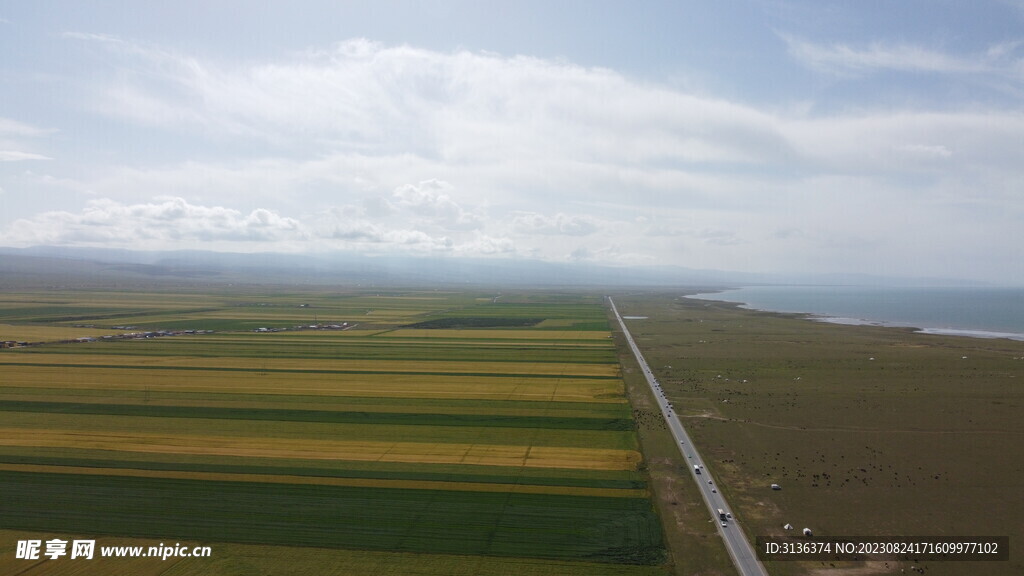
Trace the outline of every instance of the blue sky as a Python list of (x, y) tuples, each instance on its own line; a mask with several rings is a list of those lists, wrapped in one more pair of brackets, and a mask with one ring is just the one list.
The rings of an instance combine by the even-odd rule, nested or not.
[(783, 273), (840, 272), (952, 277), (1024, 285), (1024, 108), (1024, 1), (849, 2), (752, 0), (727, 2), (175, 2), (0, 2), (0, 246), (52, 245), (236, 251), (410, 253), (433, 257), (487, 257), (680, 266)]

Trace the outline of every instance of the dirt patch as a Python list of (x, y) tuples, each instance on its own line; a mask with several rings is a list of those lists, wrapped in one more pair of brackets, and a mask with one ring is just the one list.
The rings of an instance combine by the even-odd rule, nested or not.
[(829, 566), (811, 570), (807, 573), (813, 576), (869, 576), (877, 574), (892, 574), (896, 569), (897, 564), (888, 562), (877, 561), (873, 562), (858, 563), (858, 565), (846, 566)]

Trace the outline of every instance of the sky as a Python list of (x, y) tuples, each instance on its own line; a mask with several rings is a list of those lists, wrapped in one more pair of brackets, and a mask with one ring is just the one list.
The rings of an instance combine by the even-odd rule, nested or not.
[(954, 1), (733, 0), (725, 2), (492, 1), (258, 2), (0, 1), (0, 247), (65, 246), (163, 250), (197, 249), (233, 252), (411, 254), (434, 258), (494, 258), (800, 274), (836, 272), (974, 280), (1024, 286), (1024, 0)]

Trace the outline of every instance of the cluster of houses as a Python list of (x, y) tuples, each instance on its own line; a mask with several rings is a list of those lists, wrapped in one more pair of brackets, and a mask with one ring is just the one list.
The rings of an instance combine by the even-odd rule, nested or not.
[(260, 327), (253, 330), (253, 332), (262, 333), (266, 333), (288, 331), (311, 330), (348, 330), (356, 325), (345, 322), (338, 324), (315, 324), (294, 326), (290, 328), (284, 327), (274, 327), (270, 328), (264, 327)]
[[(108, 335), (93, 337), (82, 337), (76, 338), (71, 342), (93, 342), (98, 340), (127, 339), (141, 339), (172, 336), (210, 334), (215, 332), (212, 330), (208, 330), (186, 329), (187, 330), (164, 330), (133, 332), (128, 332), (115, 335)], [(118, 329), (123, 327), (112, 327)]]
[[(85, 336), (67, 340), (60, 340), (51, 343), (69, 343), (92, 342), (103, 340), (110, 340), (143, 339), (174, 336), (212, 334), (214, 330), (189, 329), (176, 330), (132, 331), (114, 335), (92, 336)], [(253, 332), (263, 333), (287, 331), (312, 330), (346, 330), (357, 326), (346, 322), (339, 323), (299, 325), (288, 328), (272, 328), (262, 327), (254, 329)], [(0, 348), (14, 348), (30, 346), (44, 343), (9, 340), (0, 342)], [(136, 326), (112, 326), (111, 328), (119, 330), (134, 330)], [(95, 328), (95, 325), (78, 325), (74, 327), (87, 328)]]

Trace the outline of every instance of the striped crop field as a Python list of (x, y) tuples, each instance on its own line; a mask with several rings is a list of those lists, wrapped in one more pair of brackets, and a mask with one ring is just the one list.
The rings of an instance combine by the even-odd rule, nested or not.
[[(513, 565), (520, 574), (661, 574), (665, 557), (660, 523), (651, 502), (643, 460), (600, 298), (586, 295), (494, 294), (426, 291), (363, 292), (292, 289), (278, 295), (255, 289), (217, 287), (183, 293), (75, 291), (0, 294), (0, 322), (19, 334), (37, 334), (29, 346), (0, 349), (0, 532), (22, 540), (25, 534), (66, 535), (106, 542), (197, 542), (214, 547), (214, 558), (167, 563), (106, 559), (89, 566), (105, 573), (211, 573), (318, 573), (330, 562), (350, 563), (336, 574), (489, 574)], [(0, 569), (28, 567), (11, 558), (0, 544)], [(55, 336), (69, 330), (97, 339), (82, 343)], [(40, 565), (32, 573), (49, 574), (50, 565)], [(245, 558), (263, 557), (255, 568)]]

